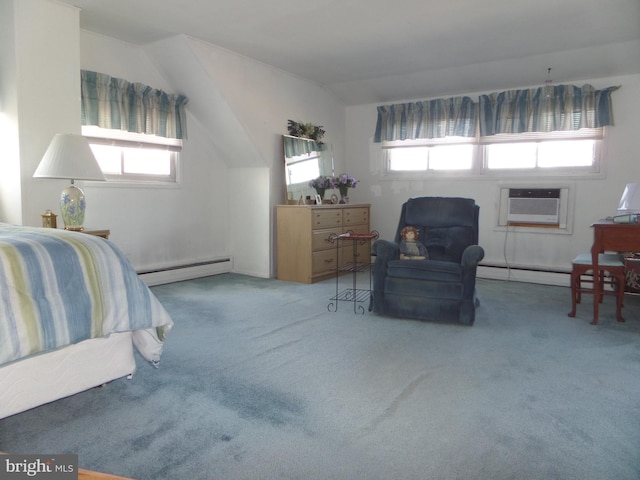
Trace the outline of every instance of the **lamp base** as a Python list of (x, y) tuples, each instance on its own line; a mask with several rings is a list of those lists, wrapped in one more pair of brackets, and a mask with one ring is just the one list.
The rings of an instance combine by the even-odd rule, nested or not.
[(83, 225), (86, 205), (84, 192), (73, 184), (62, 191), (60, 199), (60, 210), (61, 216), (65, 225), (65, 230), (78, 231), (84, 230)]

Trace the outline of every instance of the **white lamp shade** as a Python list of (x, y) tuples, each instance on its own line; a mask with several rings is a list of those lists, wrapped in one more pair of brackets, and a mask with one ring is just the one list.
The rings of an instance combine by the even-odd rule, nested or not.
[(94, 155), (86, 138), (80, 135), (72, 134), (56, 134), (50, 144), (33, 176), (37, 178), (55, 178), (73, 180), (87, 180), (104, 181), (106, 180)]
[(636, 183), (630, 183), (626, 185), (626, 186), (619, 203), (617, 214), (640, 213), (640, 184)]

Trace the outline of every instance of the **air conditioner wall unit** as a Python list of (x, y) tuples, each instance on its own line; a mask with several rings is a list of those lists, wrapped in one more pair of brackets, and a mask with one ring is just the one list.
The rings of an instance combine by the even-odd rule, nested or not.
[(513, 223), (540, 224), (559, 224), (560, 200), (560, 189), (530, 188), (510, 188), (509, 191), (507, 221)]

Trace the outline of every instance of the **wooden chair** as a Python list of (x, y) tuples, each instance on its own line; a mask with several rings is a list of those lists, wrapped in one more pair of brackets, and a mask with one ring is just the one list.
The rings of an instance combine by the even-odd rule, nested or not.
[[(622, 315), (622, 310), (625, 285), (625, 268), (623, 260), (621, 256), (617, 254), (600, 254), (598, 258), (598, 266), (600, 282), (599, 301), (602, 302), (604, 295), (609, 295), (616, 296), (616, 311), (617, 321), (624, 322)], [(581, 303), (581, 296), (583, 293), (594, 294), (593, 287), (593, 276), (597, 272), (593, 272), (592, 257), (591, 253), (581, 253), (572, 260), (571, 285), (572, 309), (568, 316), (575, 317), (577, 303)]]

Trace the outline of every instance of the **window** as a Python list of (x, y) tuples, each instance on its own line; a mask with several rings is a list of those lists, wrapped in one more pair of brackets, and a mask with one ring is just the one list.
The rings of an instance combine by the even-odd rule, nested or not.
[(603, 135), (602, 127), (595, 129), (584, 129), (576, 131), (568, 131), (543, 133), (505, 134), (485, 137), (484, 152), (484, 171), (512, 171), (516, 170), (529, 171), (535, 170), (539, 172), (548, 171), (574, 173), (597, 173), (599, 169), (599, 148)]
[(287, 158), (286, 172), (287, 176), (287, 185), (289, 185), (308, 182), (311, 179), (317, 178), (320, 174), (320, 168), (319, 164), (320, 158), (319, 154), (315, 150), (309, 154), (304, 154)]
[(472, 138), (456, 138), (412, 140), (386, 142), (382, 143), (387, 173), (400, 173), (404, 172), (434, 174), (439, 172), (468, 173), (478, 172), (487, 175), (497, 175), (518, 172), (524, 174), (594, 174), (599, 172), (599, 156), (600, 146), (603, 140), (603, 128), (572, 131), (541, 133), (505, 134)]
[(181, 140), (93, 127), (83, 126), (82, 130), (83, 134), (87, 138), (99, 164), (108, 181), (125, 182), (176, 183), (179, 154), (182, 146)]
[(389, 172), (465, 171), (473, 169), (474, 139), (459, 137), (447, 137), (443, 139), (413, 140), (383, 142), (383, 148), (386, 154)]

